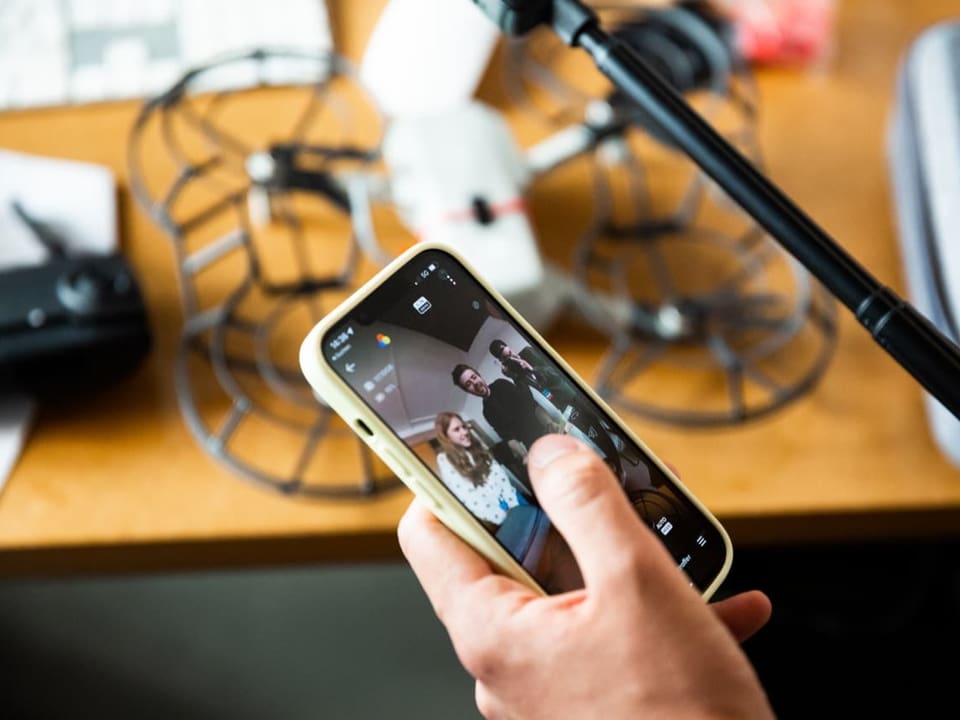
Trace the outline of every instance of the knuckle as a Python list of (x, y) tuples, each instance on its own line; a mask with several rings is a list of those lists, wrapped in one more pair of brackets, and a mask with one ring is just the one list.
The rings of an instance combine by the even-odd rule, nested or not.
[(410, 511), (408, 509), (401, 518), (398, 524), (397, 531), (397, 536), (402, 551), (406, 556), (412, 544), (415, 531), (414, 529)]
[(461, 663), (468, 673), (479, 683), (488, 683), (496, 677), (497, 671), (501, 664), (498, 649), (498, 644), (484, 637), (485, 633), (472, 633), (471, 635), (459, 638), (454, 640), (454, 648)]
[(410, 552), (416, 546), (416, 539), (419, 535), (420, 523), (418, 518), (419, 514), (413, 502), (407, 509), (401, 517), (397, 529), (397, 536), (401, 550), (405, 556), (409, 557)]
[(501, 674), (508, 657), (510, 643), (504, 641), (514, 635), (508, 606), (496, 601), (497, 588), (503, 579), (499, 576), (491, 574), (472, 582), (462, 589), (442, 607), (434, 606), (437, 615), (449, 634), (455, 651), (461, 663), (470, 675), (479, 681), (487, 681)]

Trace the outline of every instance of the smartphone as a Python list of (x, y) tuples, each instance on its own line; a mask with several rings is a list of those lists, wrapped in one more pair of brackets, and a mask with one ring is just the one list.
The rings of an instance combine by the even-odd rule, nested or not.
[(489, 560), (494, 567), (546, 596), (583, 587), (583, 581), (571, 551), (538, 503), (526, 469), (526, 453), (538, 436), (562, 431), (578, 437), (600, 455), (617, 478), (636, 512), (667, 548), (682, 571), (705, 598), (709, 598), (726, 576), (732, 561), (732, 545), (723, 527), (631, 430), (514, 309), (459, 254), (442, 244), (421, 242), (398, 257), (314, 327), (301, 344), (300, 368), (317, 395), (339, 414), (444, 524)]

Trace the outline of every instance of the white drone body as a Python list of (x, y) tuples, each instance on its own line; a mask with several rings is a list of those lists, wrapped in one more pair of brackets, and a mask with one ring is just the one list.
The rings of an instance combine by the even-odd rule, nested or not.
[(435, 114), (393, 120), (384, 140), (383, 153), (389, 169), (392, 196), (405, 221), (419, 239), (441, 241), (463, 254), (537, 328), (548, 326), (564, 302), (560, 293), (546, 290), (559, 287), (546, 281), (550, 274), (542, 258), (527, 212), (524, 196), (530, 174), (523, 154), (516, 146), (505, 121), (497, 112), (479, 102), (471, 101)]
[[(379, 19), (367, 48), (361, 70), (361, 78), (389, 120), (383, 142), (383, 156), (388, 169), (390, 194), (407, 226), (421, 240), (438, 240), (461, 252), (538, 330), (547, 328), (580, 287), (564, 273), (544, 261), (526, 210), (525, 194), (532, 177), (592, 147), (593, 135), (582, 125), (558, 134), (525, 153), (518, 147), (507, 123), (499, 113), (472, 97), (488, 63), (498, 35), (496, 27), (470, 3), (445, 0), (392, 0)], [(445, 33), (423, 34), (424, 17), (445, 28)], [(415, 52), (390, 52), (415, 46)]]

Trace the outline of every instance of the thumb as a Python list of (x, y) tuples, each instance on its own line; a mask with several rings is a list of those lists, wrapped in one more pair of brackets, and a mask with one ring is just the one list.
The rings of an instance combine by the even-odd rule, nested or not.
[(538, 500), (573, 552), (587, 587), (596, 588), (610, 584), (622, 586), (625, 572), (636, 573), (638, 564), (665, 552), (642, 524), (613, 474), (597, 454), (582, 442), (570, 436), (548, 435), (538, 440), (530, 450), (528, 468)]

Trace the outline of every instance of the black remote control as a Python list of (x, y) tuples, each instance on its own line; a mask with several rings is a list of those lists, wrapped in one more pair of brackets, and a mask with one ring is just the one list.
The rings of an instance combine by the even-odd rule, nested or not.
[(56, 257), (44, 265), (0, 271), (0, 389), (16, 389), (44, 396), (99, 387), (133, 370), (149, 350), (151, 339), (144, 300), (132, 269), (120, 254), (101, 256)]

